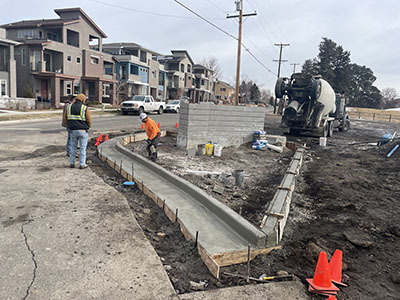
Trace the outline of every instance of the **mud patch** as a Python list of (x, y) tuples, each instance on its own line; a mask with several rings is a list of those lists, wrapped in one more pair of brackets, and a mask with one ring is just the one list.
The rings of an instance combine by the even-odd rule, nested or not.
[(52, 168), (46, 167), (43, 167), (36, 169), (40, 172), (48, 172), (52, 170)]

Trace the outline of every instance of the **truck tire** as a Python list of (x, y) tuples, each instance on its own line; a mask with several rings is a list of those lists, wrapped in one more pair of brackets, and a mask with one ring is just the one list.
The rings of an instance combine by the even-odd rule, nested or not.
[(283, 77), (279, 77), (277, 81), (275, 87), (275, 97), (278, 98), (282, 98), (284, 94), (284, 85), (285, 85), (284, 81), (285, 81)]
[(332, 137), (333, 135), (334, 127), (334, 123), (333, 121), (329, 121), (328, 124), (329, 129), (328, 132), (328, 137)]
[(158, 114), (162, 114), (163, 112), (163, 108), (161, 105), (158, 110)]
[(144, 113), (144, 107), (140, 107), (139, 110), (139, 114)]
[(321, 94), (322, 84), (320, 80), (318, 79), (317, 79), (313, 81), (311, 91), (311, 98), (314, 102), (316, 100), (320, 97)]
[(122, 111), (122, 115), (127, 115), (129, 113), (126, 111)]
[(342, 126), (340, 128), (339, 126), (339, 130), (342, 132), (345, 132), (349, 130), (350, 128), (350, 121), (347, 117), (343, 122)]

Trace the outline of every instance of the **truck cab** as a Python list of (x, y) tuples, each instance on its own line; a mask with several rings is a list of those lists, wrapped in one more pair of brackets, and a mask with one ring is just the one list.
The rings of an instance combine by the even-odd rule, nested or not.
[(155, 111), (161, 114), (163, 113), (165, 106), (165, 102), (156, 102), (151, 95), (134, 95), (131, 100), (128, 100), (121, 103), (121, 112), (125, 115), (131, 112), (141, 113), (146, 112), (153, 112)]

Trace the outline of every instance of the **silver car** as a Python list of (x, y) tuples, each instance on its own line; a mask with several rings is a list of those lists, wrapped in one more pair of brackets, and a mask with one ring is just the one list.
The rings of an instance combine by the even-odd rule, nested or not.
[(180, 109), (180, 100), (170, 100), (166, 105), (165, 109), (163, 110), (166, 112), (172, 112), (179, 113)]

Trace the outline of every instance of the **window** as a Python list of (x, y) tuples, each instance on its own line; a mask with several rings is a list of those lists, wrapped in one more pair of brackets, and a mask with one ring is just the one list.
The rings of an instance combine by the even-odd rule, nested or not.
[(222, 87), (221, 86), (220, 91), (225, 92), (226, 90), (227, 89)]
[(201, 85), (204, 85), (204, 79), (201, 79)]
[(142, 95), (146, 95), (147, 93), (147, 87), (145, 86), (141, 86), (141, 93)]
[(71, 81), (67, 81), (66, 84), (66, 94), (67, 96), (72, 94), (72, 83)]
[(1, 79), (0, 82), (0, 97), (5, 96), (9, 95), (8, 94), (7, 85), (7, 80), (3, 79)]
[(156, 70), (152, 70), (152, 78), (156, 78)]
[(21, 66), (26, 66), (26, 48), (22, 48), (21, 51)]
[(81, 58), (79, 57), (77, 57), (76, 60), (77, 63), (81, 63)]
[(181, 72), (185, 72), (184, 64), (179, 65), (181, 66)]
[(140, 51), (140, 61), (146, 63), (147, 61), (147, 52), (143, 51)]
[(71, 61), (72, 59), (72, 58), (69, 54), (67, 57), (67, 61)]
[(113, 71), (113, 64), (108, 62), (104, 62), (104, 74), (108, 75), (112, 75)]
[(91, 56), (91, 63), (94, 64), (99, 64), (99, 58)]
[(187, 72), (190, 73), (191, 73), (191, 65), (188, 64), (187, 67)]
[(130, 70), (130, 74), (135, 75), (139, 75), (139, 67), (137, 66), (131, 65)]
[(74, 95), (76, 95), (80, 93), (80, 82), (75, 82), (74, 85)]
[(103, 84), (103, 97), (110, 97), (110, 84)]
[(75, 47), (79, 47), (79, 33), (71, 30), (69, 29), (67, 29), (67, 44)]
[(55, 34), (51, 32), (47, 32), (47, 39), (55, 41), (58, 41), (57, 34)]
[(39, 71), (40, 67), (41, 56), (41, 52), (36, 50), (33, 51), (33, 55), (32, 70), (35, 71)]
[(38, 38), (38, 31), (36, 30), (18, 30), (17, 35), (18, 38)]

